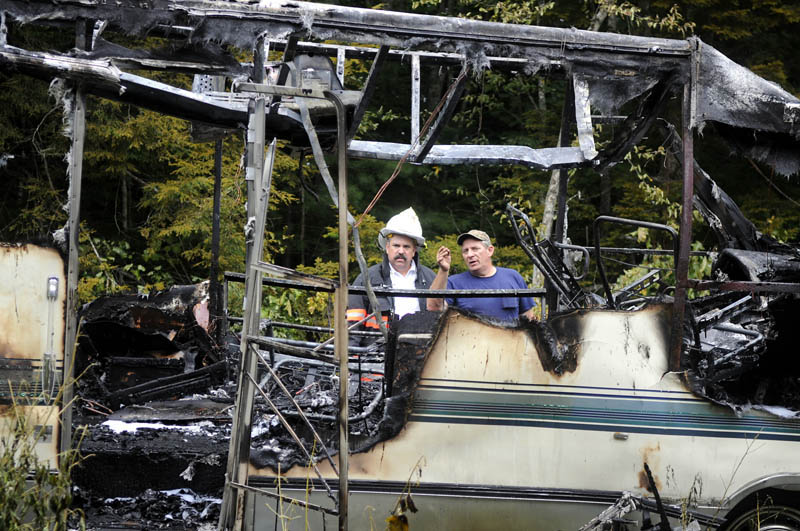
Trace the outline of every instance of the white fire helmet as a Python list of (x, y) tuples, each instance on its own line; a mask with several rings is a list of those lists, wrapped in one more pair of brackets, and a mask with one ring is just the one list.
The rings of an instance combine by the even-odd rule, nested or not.
[(425, 239), (422, 234), (422, 228), (418, 217), (412, 208), (410, 207), (389, 219), (386, 225), (379, 233), (378, 242), (381, 249), (385, 249), (386, 244), (392, 235), (399, 235), (408, 237), (414, 240), (420, 248), (425, 246)]

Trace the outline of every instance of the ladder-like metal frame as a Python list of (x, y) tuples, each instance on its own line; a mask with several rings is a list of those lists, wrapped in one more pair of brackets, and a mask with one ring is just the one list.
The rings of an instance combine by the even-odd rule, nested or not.
[[(333, 509), (291, 498), (291, 502), (307, 508), (338, 516), (340, 529), (347, 529), (348, 474), (348, 384), (349, 378), (348, 355), (348, 333), (345, 317), (348, 293), (348, 230), (345, 107), (334, 92), (303, 88), (299, 89), (255, 83), (243, 87), (255, 93), (248, 108), (250, 117), (247, 134), (247, 162), (246, 179), (248, 191), (247, 254), (244, 307), (240, 349), (241, 358), (224, 493), (219, 525), (220, 529), (242, 530), (247, 493), (256, 492), (272, 498), (288, 498), (266, 490), (248, 486), (249, 456), (255, 393), (260, 393), (303, 452), (335, 504)], [(264, 237), (276, 144), (273, 139), (264, 157), (265, 134), (264, 127), (268, 95), (293, 96), (306, 116), (304, 99), (309, 98), (325, 98), (336, 108), (339, 182), (337, 191), (330, 177), (320, 151), (317, 162), (332, 194), (336, 192), (336, 201), (339, 212), (339, 283), (316, 277), (309, 285), (323, 284), (335, 290), (334, 351), (339, 360), (339, 434), (338, 471), (328, 450), (302, 410), (258, 349), (263, 273), (280, 273), (279, 268), (262, 260)], [(338, 498), (334, 493), (314, 462), (314, 458), (276, 406), (257, 383), (257, 372), (263, 366), (289, 399), (314, 436), (339, 478)], [(310, 119), (306, 129), (313, 145), (320, 146)]]

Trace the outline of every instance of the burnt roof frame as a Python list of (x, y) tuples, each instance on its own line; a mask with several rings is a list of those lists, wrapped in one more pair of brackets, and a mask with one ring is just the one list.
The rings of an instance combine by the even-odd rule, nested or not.
[[(725, 114), (700, 97), (701, 42), (694, 38), (679, 40), (601, 33), (572, 29), (540, 27), (299, 2), (286, 3), (279, 0), (262, 0), (257, 4), (203, 0), (124, 0), (112, 6), (96, 1), (54, 5), (46, 0), (8, 0), (3, 11), (21, 23), (79, 24), (77, 47), (87, 49), (105, 27), (140, 36), (155, 31), (190, 44), (212, 42), (260, 49), (275, 40), (284, 40), (284, 57), (291, 58), (300, 44), (300, 39), (333, 40), (412, 50), (416, 59), (453, 60), (452, 54), (462, 57), (462, 68), (481, 69), (491, 67), (494, 56), (508, 58), (497, 63), (523, 59), (526, 74), (562, 69), (579, 90), (572, 90), (581, 148), (558, 147), (533, 150), (524, 146), (435, 146), (427, 138), (418, 154), (430, 164), (517, 163), (544, 169), (593, 165), (603, 168), (615, 163), (646, 133), (668, 93), (683, 85), (684, 206), (691, 210), (692, 182), (692, 132), (698, 125), (699, 107), (704, 120)], [(3, 42), (0, 48), (0, 66), (41, 77), (65, 77), (79, 84), (85, 91), (115, 99), (131, 99), (133, 103), (183, 117), (201, 115), (201, 121), (214, 125), (244, 127), (246, 115), (241, 105), (226, 106), (209, 94), (198, 95), (123, 72), (111, 62), (17, 50)], [(640, 116), (628, 117), (630, 134), (626, 140), (595, 156), (592, 146), (589, 83), (637, 77), (639, 68), (645, 72), (648, 83)], [(413, 152), (412, 146), (382, 142), (351, 141), (350, 156), (394, 159)], [(764, 120), (766, 129), (788, 130), (797, 139), (800, 135), (796, 108), (800, 103), (771, 92), (769, 104), (781, 111), (783, 122)], [(691, 218), (685, 212), (681, 224), (681, 258), (678, 263), (678, 289), (685, 292), (686, 282), (683, 259), (687, 257)], [(174, 69), (186, 68), (185, 64), (138, 61), (153, 68)], [(359, 52), (357, 47), (326, 46), (336, 51), (338, 58)], [(220, 65), (211, 60), (209, 74), (218, 74)], [(441, 117), (431, 137), (435, 137), (448, 116)], [(282, 118), (297, 121), (296, 113), (288, 112)], [(102, 21), (96, 32), (88, 22)], [(451, 110), (455, 97), (445, 100)], [(710, 63), (719, 69), (724, 62)]]
[[(374, 49), (300, 42), (299, 38), (351, 40), (360, 44), (400, 47), (404, 50), (390, 50), (388, 55), (400, 58), (409, 52), (426, 61), (469, 64), (473, 71), (494, 66), (516, 68), (527, 73), (543, 73), (587, 70), (593, 73), (612, 67), (621, 71), (645, 64), (664, 73), (684, 68), (691, 46), (685, 41), (606, 34), (577, 30), (528, 26), (306, 3), (302, 2), (290, 4), (268, 0), (255, 5), (247, 3), (179, 0), (175, 2), (156, 0), (144, 3), (129, 1), (111, 7), (100, 3), (63, 4), (54, 9), (49, 2), (11, 0), (6, 10), (20, 22), (67, 23), (78, 20), (102, 20), (104, 27), (136, 35), (146, 35), (152, 32), (182, 40), (187, 46), (207, 42), (252, 47), (254, 42), (263, 39), (274, 49), (284, 49), (288, 58), (297, 49), (322, 49), (329, 53), (345, 51), (345, 57), (378, 52)], [(428, 162), (437, 164), (518, 163), (537, 168), (568, 167), (588, 164), (588, 160), (576, 158), (571, 150), (549, 151), (543, 158), (506, 149), (503, 157), (465, 157), (447, 146), (441, 156), (434, 153)], [(201, 122), (228, 127), (237, 119), (241, 128), (245, 127), (244, 113), (217, 109), (208, 102), (151, 107), (169, 96), (142, 103), (160, 112), (189, 107), (192, 111), (209, 113)], [(141, 59), (111, 59), (111, 65), (173, 69), (199, 69), (200, 65), (175, 64)], [(394, 154), (383, 155), (381, 145), (357, 144), (351, 156), (395, 159)], [(447, 122), (445, 115), (433, 129), (433, 136), (416, 150), (422, 160), (431, 148), (438, 132)], [(134, 85), (118, 89), (116, 97), (111, 91), (103, 91), (103, 97), (130, 98)], [(213, 64), (208, 74), (219, 74), (223, 65)], [(498, 145), (484, 150), (495, 154)]]

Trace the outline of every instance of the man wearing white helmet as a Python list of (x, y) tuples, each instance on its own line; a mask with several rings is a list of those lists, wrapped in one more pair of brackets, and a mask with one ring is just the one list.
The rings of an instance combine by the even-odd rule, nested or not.
[[(382, 263), (371, 266), (368, 270), (370, 284), (375, 288), (416, 289), (429, 289), (435, 275), (430, 268), (419, 264), (417, 248), (426, 245), (419, 220), (411, 207), (391, 218), (379, 234), (378, 241), (384, 252)], [(426, 308), (426, 300), (410, 297), (393, 297), (377, 296), (379, 317), (387, 322), (390, 312), (399, 318)], [(370, 307), (367, 295), (349, 295), (347, 314), (347, 321), (358, 322), (375, 310)], [(364, 323), (365, 329), (377, 331), (379, 326), (374, 316)], [(357, 345), (370, 342), (368, 338), (351, 335), (350, 344)], [(358, 275), (352, 286), (364, 286), (363, 275)]]

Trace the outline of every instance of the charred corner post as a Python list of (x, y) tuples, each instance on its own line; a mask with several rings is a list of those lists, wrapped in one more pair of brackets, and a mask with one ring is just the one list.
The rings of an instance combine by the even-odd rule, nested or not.
[[(251, 438), (256, 397), (265, 402), (303, 455), (293, 465), (305, 462), (327, 500), (295, 503), (338, 518), (340, 530), (348, 528), (351, 483), (370, 481), (390, 491), (413, 463), (405, 441), (393, 438), (407, 425), (406, 435), (432, 433), (423, 443), (442, 436), (431, 427), (445, 422), (452, 433), (465, 426), (447, 414), (459, 408), (430, 383), (436, 380), (455, 382), (478, 381), (493, 373), (492, 385), (506, 394), (505, 384), (522, 386), (534, 404), (541, 389), (566, 375), (605, 390), (611, 384), (587, 373), (605, 374), (599, 361), (576, 362), (587, 335), (602, 323), (610, 330), (652, 327), (665, 342), (637, 336), (640, 352), (664, 354), (632, 377), (636, 390), (661, 385), (659, 392), (678, 393), (706, 416), (718, 414), (689, 394), (674, 377), (655, 378), (688, 370), (692, 392), (715, 402), (737, 404), (728, 380), (748, 368), (741, 359), (757, 360), (768, 338), (740, 316), (760, 317), (757, 297), (732, 297), (724, 292), (798, 293), (791, 265), (779, 272), (763, 254), (795, 252), (755, 238), (744, 217), (694, 162), (694, 130), (705, 122), (712, 122), (745, 153), (768, 153), (765, 161), (785, 175), (800, 169), (797, 142), (800, 101), (735, 64), (698, 39), (670, 40), (496, 23), (296, 2), (263, 1), (259, 3), (194, 1), (58, 4), (9, 0), (2, 9), (18, 22), (56, 24), (77, 28), (77, 51), (67, 54), (32, 52), (2, 43), (0, 67), (47, 79), (59, 77), (78, 87), (72, 117), (71, 179), (65, 351), (72, 352), (77, 324), (74, 314), (85, 94), (114, 99), (225, 130), (246, 130), (248, 199), (246, 309), (242, 325), (238, 379), (220, 529), (239, 529), (253, 525), (257, 497), (286, 498), (258, 485), (265, 467), (254, 466)], [(674, 94), (680, 98), (682, 122), (675, 138), (683, 177), (682, 222), (672, 251), (676, 281), (669, 302), (633, 300), (633, 292), (655, 281), (651, 274), (616, 294), (602, 272), (602, 254), (615, 251), (599, 246), (599, 223), (632, 223), (614, 218), (598, 220), (595, 248), (580, 248), (586, 259), (595, 258), (603, 278), (604, 298), (585, 292), (563, 261), (567, 179), (557, 177), (558, 213), (553, 242), (537, 242), (532, 226), (521, 212), (510, 210), (520, 243), (548, 280), (549, 328), (532, 331), (537, 350), (517, 353), (527, 370), (506, 375), (488, 356), (483, 374), (458, 371), (440, 363), (480, 344), (491, 350), (510, 338), (528, 346), (526, 331), (499, 329), (450, 312), (435, 331), (395, 329), (393, 355), (408, 361), (403, 370), (388, 371), (389, 359), (384, 360), (385, 409), (395, 411), (374, 437), (352, 443), (348, 421), (363, 422), (375, 408), (351, 418), (348, 403), (351, 364), (362, 362), (349, 357), (344, 312), (347, 296), (347, 235), (354, 220), (347, 215), (347, 157), (357, 157), (431, 164), (516, 164), (541, 171), (585, 167), (602, 171), (617, 163), (650, 131)], [(310, 148), (338, 214), (340, 271), (338, 283), (265, 263), (260, 255), (271, 184), (271, 165), (275, 143), (266, 148), (270, 135)], [(557, 147), (534, 149), (528, 146), (437, 144), (465, 88), (468, 73), (489, 68), (566, 78), (568, 88)], [(325, 353), (324, 344), (294, 346), (260, 334), (261, 283), (336, 293), (333, 358)], [(328, 447), (333, 440), (293, 397), (258, 347), (266, 347), (315, 364), (338, 367), (338, 468)], [(385, 63), (411, 56), (411, 140), (369, 141), (354, 139), (361, 120), (376, 95), (376, 82)], [(693, 201), (711, 222), (728, 248), (719, 264), (723, 281), (688, 280)], [(433, 64), (455, 66), (460, 70), (428, 126), (420, 127), (420, 67)], [(195, 92), (150, 80), (131, 72), (143, 68), (231, 78), (231, 89)], [(103, 39), (107, 29), (138, 35), (156, 33), (178, 44), (169, 54), (127, 50)], [(367, 80), (359, 90), (345, 90), (342, 65), (347, 57), (373, 60)], [(534, 430), (507, 436), (532, 443), (552, 431), (519, 403), (511, 409), (529, 415), (516, 420)], [(492, 479), (496, 494), (537, 501), (534, 484), (503, 484), (505, 477)], [(616, 119), (621, 133), (600, 150), (596, 144), (593, 122)], [(429, 494), (481, 496), (483, 484), (465, 492), (443, 480)], [(778, 420), (763, 439), (793, 440), (797, 428)], [(457, 352), (443, 350), (441, 338), (456, 330), (470, 341)], [(254, 65), (242, 65), (223, 49), (225, 45), (254, 50)], [(496, 402), (477, 400), (495, 430), (504, 425)], [(688, 288), (721, 290), (715, 298), (689, 302)], [(279, 407), (257, 379), (264, 374), (284, 396)], [(337, 152), (338, 187), (329, 172), (324, 153), (332, 148)], [(571, 485), (557, 494), (570, 500), (589, 495)], [(708, 330), (719, 339), (708, 346), (691, 339)], [(598, 432), (597, 422), (568, 419), (590, 433)], [(268, 65), (267, 49), (283, 50), (283, 60)], [(545, 401), (537, 405), (555, 418), (564, 411)], [(317, 463), (307, 448), (311, 440), (326, 459)], [(756, 487), (743, 486), (734, 500), (746, 500)], [(396, 458), (372, 462), (377, 447)], [(629, 427), (632, 433), (650, 437), (651, 426)], [(647, 415), (645, 405), (617, 422)], [(689, 430), (675, 413), (669, 428)], [(776, 311), (791, 303), (784, 298), (766, 305)], [(349, 459), (364, 476), (351, 481)], [(684, 332), (689, 315), (698, 317), (690, 333)], [(592, 501), (606, 500), (594, 484)], [(464, 293), (468, 296), (513, 295), (506, 293)], [(778, 473), (770, 488), (789, 480)], [(635, 403), (659, 399), (656, 391)], [(476, 389), (462, 388), (462, 396), (474, 396)], [(619, 117), (623, 105), (636, 110)], [(532, 375), (530, 381), (516, 381), (522, 373)], [(328, 482), (338, 476), (337, 494)], [(753, 434), (744, 426), (737, 437)], [(568, 146), (574, 133), (579, 146)], [(352, 235), (359, 255), (358, 232)], [(389, 289), (388, 294), (416, 295)], [(73, 370), (65, 362), (64, 378)]]

